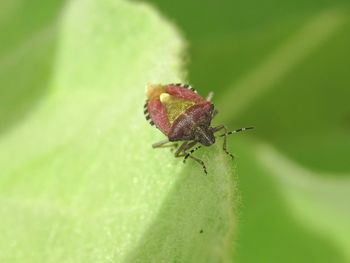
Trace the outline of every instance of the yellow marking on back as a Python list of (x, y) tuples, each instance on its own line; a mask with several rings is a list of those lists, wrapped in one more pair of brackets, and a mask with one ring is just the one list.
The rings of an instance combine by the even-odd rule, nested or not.
[(171, 124), (183, 113), (189, 108), (195, 104), (195, 102), (188, 100), (177, 98), (167, 93), (163, 93), (161, 94), (160, 95), (160, 100), (162, 104), (166, 107), (167, 114), (169, 121)]
[(147, 97), (149, 100), (156, 99), (165, 91), (165, 86), (158, 84), (150, 84), (146, 86), (146, 93)]
[(160, 101), (163, 103), (161, 104), (169, 103), (171, 99), (171, 96), (167, 93), (163, 93), (161, 94), (160, 95)]

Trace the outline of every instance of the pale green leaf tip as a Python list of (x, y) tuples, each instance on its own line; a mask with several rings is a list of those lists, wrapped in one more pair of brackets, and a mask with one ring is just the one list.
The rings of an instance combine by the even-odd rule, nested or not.
[[(129, 255), (126, 262), (226, 262), (232, 262), (231, 256), (235, 224), (235, 189), (231, 159), (222, 153), (221, 147), (215, 147), (211, 149), (207, 149), (203, 159), (207, 164), (209, 173), (207, 177), (196, 163), (187, 163), (179, 172), (172, 175), (177, 177), (176, 182), (163, 201), (155, 219), (143, 235), (141, 241)], [(174, 165), (183, 165), (178, 159)]]

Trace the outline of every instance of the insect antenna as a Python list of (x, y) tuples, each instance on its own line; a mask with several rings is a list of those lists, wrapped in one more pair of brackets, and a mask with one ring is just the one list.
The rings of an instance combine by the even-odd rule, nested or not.
[(226, 133), (219, 135), (219, 137), (221, 137), (229, 135), (236, 133), (237, 133), (253, 129), (255, 129), (255, 127), (246, 127), (244, 128), (240, 128), (236, 130), (232, 131), (230, 131)]

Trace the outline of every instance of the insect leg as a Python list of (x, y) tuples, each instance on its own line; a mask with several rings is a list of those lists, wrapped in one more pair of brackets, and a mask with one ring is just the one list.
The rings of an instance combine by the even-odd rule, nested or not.
[(211, 93), (210, 91), (206, 98), (207, 101), (211, 101), (214, 95), (214, 94), (211, 90)]
[(187, 151), (189, 150), (197, 144), (197, 142), (193, 142), (187, 143), (189, 142), (184, 142), (178, 149), (175, 154), (175, 157), (185, 157), (183, 161), (186, 162), (184, 161), (188, 158), (190, 158), (194, 160), (201, 165), (205, 173), (206, 174), (207, 174), (207, 170), (205, 164), (202, 160), (191, 155), (191, 153), (200, 148), (200, 146), (197, 147), (193, 149), (188, 153)]
[(194, 160), (199, 163), (202, 167), (204, 171), (205, 175), (207, 175), (207, 170), (205, 164), (202, 160), (191, 155), (189, 155), (189, 159), (190, 158)]
[(197, 146), (197, 147), (190, 150), (190, 152), (187, 152), (187, 153), (184, 158), (183, 162), (185, 163), (188, 157), (190, 157), (192, 153), (201, 148), (201, 146)]
[(178, 144), (179, 143), (175, 143), (169, 144), (168, 145), (166, 144), (171, 142), (167, 139), (166, 139), (164, 140), (163, 140), (153, 144), (152, 147), (155, 148), (161, 148), (170, 147), (177, 148)]
[(224, 129), (224, 125), (219, 125), (215, 127), (212, 129), (212, 132), (215, 133), (223, 129)]
[(219, 136), (224, 136), (224, 140), (223, 147), (224, 152), (229, 155), (233, 160), (234, 158), (234, 157), (229, 151), (228, 153), (227, 146), (227, 137), (229, 134), (228, 130), (225, 125), (220, 125), (218, 126), (213, 128), (213, 131), (214, 133), (223, 129), (224, 129), (225, 133), (222, 135)]
[(187, 152), (187, 150), (189, 150), (194, 146), (196, 146), (194, 145), (198, 143), (194, 141), (192, 142), (185, 141), (184, 143), (180, 145), (180, 146), (175, 153), (175, 157), (181, 157), (186, 156)]
[(188, 146), (188, 142), (186, 141), (182, 143), (176, 151), (175, 154), (174, 154), (176, 158), (178, 157), (182, 157), (183, 152), (187, 149), (186, 147)]
[(218, 114), (218, 110), (214, 109), (214, 111), (212, 113), (212, 119)]

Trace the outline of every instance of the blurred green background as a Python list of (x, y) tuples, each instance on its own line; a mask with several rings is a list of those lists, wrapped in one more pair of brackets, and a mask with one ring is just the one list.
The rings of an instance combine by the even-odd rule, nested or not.
[[(219, 111), (217, 122), (223, 122), (232, 129), (253, 125), (257, 128), (254, 132), (231, 138), (230, 147), (237, 157), (238, 187), (240, 198), (237, 234), (231, 262), (350, 262), (350, 86), (350, 1), (332, 0), (305, 1), (249, 0), (205, 0), (201, 1), (185, 0), (151, 0), (142, 2), (152, 5), (181, 32), (187, 44), (187, 50), (183, 57), (186, 64), (187, 79), (203, 95), (212, 90), (216, 93), (214, 99)], [(7, 134), (26, 118), (29, 112), (45, 97), (53, 68), (58, 40), (59, 18), (64, 9), (65, 1), (12, 0), (0, 2), (0, 136)]]

